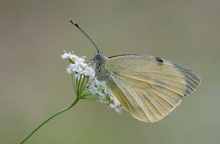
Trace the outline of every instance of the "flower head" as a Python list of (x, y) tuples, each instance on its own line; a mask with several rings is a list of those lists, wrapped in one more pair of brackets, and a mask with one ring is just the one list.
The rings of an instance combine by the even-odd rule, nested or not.
[[(77, 97), (81, 98), (82, 99), (91, 99), (91, 94), (92, 95), (98, 95), (99, 102), (102, 103), (108, 103), (109, 107), (114, 109), (117, 111), (115, 112), (120, 112), (121, 108), (121, 106), (119, 102), (112, 94), (109, 89), (108, 89), (105, 81), (98, 81), (95, 77), (95, 71), (92, 66), (85, 62), (85, 55), (84, 57), (80, 57), (74, 54), (74, 52), (72, 52), (66, 53), (64, 50), (64, 54), (60, 56), (64, 59), (68, 59), (70, 62), (70, 63), (67, 68), (67, 72), (70, 74), (75, 74), (76, 81), (74, 85)], [(86, 85), (88, 85), (89, 90), (85, 91)], [(92, 99), (96, 100), (97, 98), (98, 97), (93, 97)]]
[(79, 57), (72, 52), (66, 53), (64, 50), (64, 54), (60, 56), (64, 59), (68, 59), (70, 61), (70, 65), (68, 66), (67, 71), (69, 74), (74, 73), (74, 72), (78, 74), (76, 75), (82, 75), (87, 76), (90, 78), (88, 79), (93, 79), (95, 75), (95, 73), (92, 67), (90, 66), (86, 63), (85, 62), (85, 56), (83, 57)]

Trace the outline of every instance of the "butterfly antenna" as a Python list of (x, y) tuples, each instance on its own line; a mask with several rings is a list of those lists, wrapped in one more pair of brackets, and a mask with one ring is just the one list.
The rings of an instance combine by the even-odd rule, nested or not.
[(99, 54), (99, 49), (98, 48), (94, 42), (88, 35), (87, 33), (82, 30), (76, 22), (74, 22), (70, 19), (68, 20), (77, 28), (86, 36), (96, 49)]

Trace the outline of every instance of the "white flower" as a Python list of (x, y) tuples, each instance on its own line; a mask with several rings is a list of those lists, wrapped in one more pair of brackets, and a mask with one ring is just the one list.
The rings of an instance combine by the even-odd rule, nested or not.
[(69, 57), (69, 53), (66, 53), (65, 50), (63, 55), (61, 55), (62, 59), (67, 59)]
[(71, 74), (74, 73), (75, 73), (75, 78), (77, 79), (81, 78), (82, 79), (87, 78), (90, 80), (89, 83), (89, 90), (92, 95), (98, 95), (101, 103), (108, 103), (109, 107), (114, 109), (117, 111), (115, 112), (120, 112), (122, 107), (121, 106), (119, 102), (112, 94), (109, 89), (108, 89), (105, 81), (100, 81), (96, 80), (95, 76), (95, 72), (92, 66), (91, 66), (85, 62), (85, 56), (81, 57), (78, 56), (73, 53), (75, 52), (71, 52), (67, 53), (64, 50), (64, 54), (60, 56), (64, 59), (68, 59), (70, 62), (69, 66), (67, 68), (67, 73)]
[(95, 94), (99, 95), (100, 101), (100, 102), (104, 102), (102, 101), (106, 98), (107, 94), (105, 93), (106, 89), (106, 83), (105, 82), (101, 82), (96, 80), (93, 80), (93, 81), (89, 87), (90, 92), (94, 95), (97, 95)]
[(111, 98), (112, 103), (109, 104), (110, 108), (116, 109), (115, 110), (116, 112), (121, 113), (122, 106), (121, 105), (119, 101), (113, 96)]
[(99, 95), (100, 102), (102, 103), (106, 102), (108, 103), (110, 108), (112, 108), (116, 110), (116, 112), (120, 113), (121, 111), (121, 107), (122, 109), (120, 102), (115, 98), (107, 87), (106, 84), (106, 82), (102, 81), (102, 82), (95, 80), (97, 81), (93, 81), (89, 88), (90, 88), (90, 91), (93, 95), (97, 94), (95, 95)]
[(70, 74), (74, 72), (78, 74), (83, 74), (81, 75), (87, 76), (90, 78), (88, 79), (93, 79), (95, 75), (95, 73), (92, 67), (87, 64), (86, 62), (85, 64), (85, 56), (83, 57), (79, 57), (72, 52), (66, 53), (64, 50), (64, 54), (60, 56), (64, 59), (69, 59), (70, 63), (71, 62), (67, 69), (67, 72)]

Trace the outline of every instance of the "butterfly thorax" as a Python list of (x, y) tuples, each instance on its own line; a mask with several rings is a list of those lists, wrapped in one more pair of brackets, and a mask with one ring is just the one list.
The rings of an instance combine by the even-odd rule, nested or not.
[(108, 79), (109, 74), (108, 70), (105, 69), (105, 64), (108, 59), (108, 57), (104, 56), (100, 53), (97, 53), (94, 57), (93, 59), (95, 63), (94, 68), (95, 66), (95, 75), (98, 81), (107, 81)]

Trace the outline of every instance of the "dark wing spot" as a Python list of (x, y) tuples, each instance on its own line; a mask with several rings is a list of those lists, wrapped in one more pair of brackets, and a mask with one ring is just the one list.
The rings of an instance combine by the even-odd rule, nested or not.
[(162, 59), (159, 57), (155, 57), (155, 59), (159, 66), (160, 64), (160, 67), (163, 63), (164, 62), (163, 59)]

